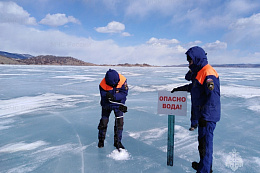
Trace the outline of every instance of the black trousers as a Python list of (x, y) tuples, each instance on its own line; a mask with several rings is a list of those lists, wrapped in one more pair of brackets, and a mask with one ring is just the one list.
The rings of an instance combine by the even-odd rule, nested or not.
[[(102, 113), (100, 121), (98, 127), (99, 132), (98, 133), (98, 139), (101, 140), (105, 140), (108, 124), (110, 115), (112, 111), (112, 109), (106, 109), (102, 108)], [(123, 127), (124, 123), (123, 112), (122, 112), (118, 110), (114, 110), (115, 117), (114, 132), (114, 141), (117, 142), (121, 142), (122, 137)]]

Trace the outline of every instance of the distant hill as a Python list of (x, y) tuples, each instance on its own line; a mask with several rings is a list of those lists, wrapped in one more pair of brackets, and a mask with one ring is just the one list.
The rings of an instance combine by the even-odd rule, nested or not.
[(24, 65), (24, 63), (20, 62), (19, 62), (15, 59), (2, 56), (0, 56), (0, 64), (7, 64), (20, 65)]
[(22, 54), (12, 53), (1, 51), (0, 52), (0, 56), (7, 57), (7, 58), (22, 59), (27, 59), (33, 57), (32, 55), (28, 54)]
[[(89, 63), (85, 62), (72, 57), (62, 57), (50, 55), (44, 55), (35, 57), (25, 58), (21, 59), (16, 57), (17, 58), (12, 58), (1, 55), (0, 56), (0, 64), (4, 64), (23, 65), (59, 65), (78, 66), (93, 66), (97, 64)], [(11, 54), (6, 54), (9, 55)]]
[(141, 64), (135, 63), (137, 64), (133, 64), (126, 63), (122, 64), (112, 65), (105, 64), (100, 66), (117, 66), (132, 67), (155, 67), (157, 66), (153, 66), (145, 63)]
[(145, 63), (141, 64), (135, 63), (137, 64), (129, 64), (129, 63), (113, 65), (105, 64), (101, 65), (85, 62), (72, 57), (67, 57), (48, 55), (42, 55), (34, 57), (32, 55), (26, 54), (9, 53), (9, 52), (0, 51), (0, 64), (5, 64), (24, 65), (54, 65), (83, 66), (116, 66), (135, 67), (155, 67), (151, 65)]
[(38, 56), (26, 59), (21, 60), (17, 60), (20, 62), (29, 65), (63, 65), (81, 66), (92, 66), (96, 65), (92, 63), (88, 63), (77, 59), (72, 57), (64, 57), (49, 55), (41, 55), (39, 56)]

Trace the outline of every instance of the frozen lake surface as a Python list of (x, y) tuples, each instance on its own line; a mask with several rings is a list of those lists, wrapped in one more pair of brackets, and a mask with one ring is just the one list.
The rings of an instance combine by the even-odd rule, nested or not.
[[(43, 173), (49, 172), (66, 173), (142, 173), (195, 172), (191, 167), (191, 161), (199, 161), (197, 137), (197, 131), (192, 132), (188, 131), (190, 124), (190, 97), (188, 97), (188, 111), (186, 117), (176, 116), (175, 137), (175, 146), (174, 167), (167, 166), (166, 154), (167, 144), (167, 115), (157, 115), (157, 100), (159, 90), (170, 90), (174, 87), (182, 85), (187, 83), (184, 78), (188, 68), (153, 67), (149, 68), (123, 67), (111, 67), (127, 77), (129, 88), (129, 93), (127, 100), (128, 111), (125, 115), (125, 122), (122, 142), (127, 149), (119, 154), (113, 146), (113, 137), (114, 115), (111, 114), (105, 147), (100, 150), (97, 146), (97, 127), (101, 114), (99, 90), (98, 86), (109, 67), (30, 66), (18, 66), (0, 65), (0, 173), (17, 173), (32, 172)], [(222, 110), (221, 121), (217, 123), (214, 135), (214, 152), (213, 169), (214, 173), (230, 173), (234, 172), (255, 173), (260, 171), (260, 68), (216, 68), (219, 74), (221, 83), (221, 96)]]

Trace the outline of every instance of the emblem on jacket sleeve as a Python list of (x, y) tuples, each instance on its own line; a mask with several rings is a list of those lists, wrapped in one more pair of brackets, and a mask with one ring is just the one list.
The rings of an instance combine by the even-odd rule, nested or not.
[(124, 83), (125, 89), (126, 90), (128, 90), (128, 86), (126, 82)]
[(206, 80), (207, 86), (210, 91), (212, 91), (214, 88), (214, 84), (213, 79), (210, 78)]

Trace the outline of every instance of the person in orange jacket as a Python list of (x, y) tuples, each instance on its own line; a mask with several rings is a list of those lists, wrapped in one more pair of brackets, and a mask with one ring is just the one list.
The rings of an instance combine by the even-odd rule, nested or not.
[(198, 148), (200, 156), (200, 162), (192, 162), (192, 167), (199, 173), (208, 173), (212, 172), (213, 152), (213, 135), (216, 124), (220, 119), (221, 112), (220, 93), (220, 88), (219, 75), (213, 67), (208, 64), (207, 57), (205, 51), (200, 47), (196, 46), (189, 49), (186, 53), (187, 57), (187, 61), (189, 62), (189, 67), (192, 73), (195, 74), (194, 78), (191, 84), (186, 85), (179, 87), (173, 89), (172, 92), (179, 91), (187, 91), (191, 92), (191, 97), (193, 116), (191, 121), (195, 121), (199, 123), (198, 130), (198, 140), (199, 144)]
[(99, 141), (98, 146), (100, 148), (104, 147), (104, 141), (106, 136), (107, 126), (109, 121), (109, 117), (112, 111), (114, 111), (115, 116), (114, 135), (114, 145), (117, 149), (121, 148), (124, 149), (126, 148), (121, 144), (124, 121), (123, 113), (127, 112), (127, 108), (128, 107), (124, 106), (126, 99), (127, 94), (128, 96), (128, 89), (127, 80), (123, 75), (119, 74), (116, 70), (110, 69), (106, 72), (105, 79), (104, 77), (99, 86), (99, 87), (101, 99), (102, 113), (100, 121), (98, 127), (99, 132), (98, 133), (98, 137)]

